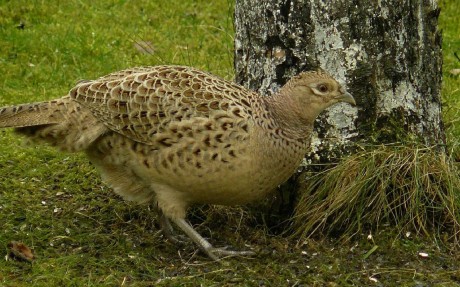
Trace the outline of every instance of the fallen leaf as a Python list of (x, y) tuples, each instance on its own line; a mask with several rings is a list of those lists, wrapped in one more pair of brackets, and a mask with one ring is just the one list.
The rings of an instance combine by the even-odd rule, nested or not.
[(377, 278), (371, 276), (370, 278), (369, 276), (369, 280), (375, 283), (379, 282), (378, 281), (378, 279), (375, 279)]
[(10, 241), (7, 246), (9, 250), (9, 256), (12, 258), (17, 258), (15, 259), (31, 262), (34, 258), (33, 250), (31, 250), (28, 246), (21, 242), (15, 241)]
[(423, 258), (428, 258), (429, 256), (429, 254), (424, 252), (419, 252), (418, 255)]

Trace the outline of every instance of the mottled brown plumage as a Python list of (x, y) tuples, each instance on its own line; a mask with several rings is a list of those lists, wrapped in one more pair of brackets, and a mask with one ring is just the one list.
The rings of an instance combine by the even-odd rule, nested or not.
[(241, 86), (193, 68), (181, 66), (157, 66), (134, 68), (116, 72), (92, 81), (80, 81), (66, 96), (53, 101), (9, 107), (0, 109), (0, 127), (15, 127), (17, 132), (27, 135), (37, 141), (44, 141), (65, 151), (84, 151), (100, 171), (104, 180), (123, 198), (141, 203), (154, 201), (160, 210), (162, 227), (166, 235), (171, 235), (170, 219), (177, 225), (213, 259), (223, 255), (251, 254), (214, 248), (185, 221), (187, 207), (194, 203), (232, 205), (243, 204), (263, 198), (277, 186), (287, 180), (299, 165), (308, 149), (314, 120), (320, 112), (332, 104), (342, 101), (354, 104), (354, 100), (334, 79), (324, 72), (306, 72), (294, 77), (275, 95), (264, 97)]

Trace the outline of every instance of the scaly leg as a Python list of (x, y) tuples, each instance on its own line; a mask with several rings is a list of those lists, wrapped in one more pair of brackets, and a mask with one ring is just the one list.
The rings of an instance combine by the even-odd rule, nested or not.
[(215, 248), (205, 239), (187, 222), (182, 218), (172, 218), (173, 222), (194, 242), (212, 259), (217, 261), (220, 257), (225, 256), (251, 256), (256, 254), (252, 251), (240, 251), (226, 250), (226, 248)]
[(168, 240), (174, 244), (183, 245), (188, 241), (190, 241), (184, 236), (179, 235), (175, 234), (174, 230), (169, 220), (159, 208), (157, 208), (157, 212), (159, 217), (159, 222), (161, 230), (163, 234), (166, 238)]

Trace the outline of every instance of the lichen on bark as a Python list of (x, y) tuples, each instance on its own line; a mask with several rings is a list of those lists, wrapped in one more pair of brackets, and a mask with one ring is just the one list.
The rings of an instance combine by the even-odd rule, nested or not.
[(338, 105), (331, 108), (321, 115), (317, 121), (312, 141), (312, 152), (308, 159), (314, 162), (327, 162), (345, 152), (349, 144), (359, 140), (387, 143), (400, 140), (400, 135), (415, 135), (427, 145), (443, 145), (445, 141), (441, 113), (441, 101), (440, 97), (442, 57), (441, 52), (441, 35), (437, 28), (439, 9), (436, 1), (381, 0), (377, 1), (351, 0), (324, 1), (320, 0), (303, 1), (299, 0), (237, 0), (235, 14), (235, 59), (236, 81), (263, 94), (273, 93), (291, 77), (301, 71), (322, 68), (346, 85), (357, 101), (357, 107)]

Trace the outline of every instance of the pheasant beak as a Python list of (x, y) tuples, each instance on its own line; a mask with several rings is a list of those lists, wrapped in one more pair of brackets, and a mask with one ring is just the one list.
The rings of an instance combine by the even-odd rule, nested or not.
[(335, 99), (337, 99), (339, 101), (348, 103), (354, 106), (356, 105), (356, 102), (353, 96), (349, 93), (345, 91), (344, 93), (343, 93)]

